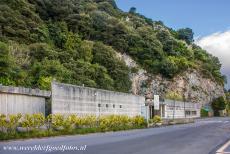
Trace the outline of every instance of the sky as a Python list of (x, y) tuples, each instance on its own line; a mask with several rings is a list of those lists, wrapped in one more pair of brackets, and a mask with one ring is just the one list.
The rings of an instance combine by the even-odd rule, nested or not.
[(151, 18), (154, 20), (159, 20), (163, 21), (166, 26), (176, 29), (188, 27), (193, 29), (194, 33), (195, 43), (197, 44), (210, 53), (219, 58), (222, 64), (222, 73), (228, 77), (228, 83), (225, 87), (230, 90), (230, 0), (115, 0), (117, 4), (120, 9), (127, 12), (132, 7), (137, 7), (137, 12), (142, 14), (149, 18)]

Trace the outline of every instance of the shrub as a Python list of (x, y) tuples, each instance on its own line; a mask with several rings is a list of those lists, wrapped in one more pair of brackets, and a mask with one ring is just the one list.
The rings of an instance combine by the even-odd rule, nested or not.
[(29, 114), (25, 114), (21, 123), (22, 127), (26, 128), (27, 130), (28, 133), (32, 127), (33, 129), (34, 127), (34, 125), (33, 116)]
[(109, 123), (110, 123), (109, 119), (105, 116), (101, 116), (99, 119), (99, 126), (102, 132), (103, 131), (108, 131), (109, 129)]
[(45, 124), (45, 118), (43, 114), (41, 113), (37, 113), (39, 114), (35, 114), (31, 115), (33, 116), (34, 127), (36, 128), (39, 128)]
[[(2, 133), (0, 131), (0, 138), (1, 140), (21, 138), (41, 137), (50, 136), (54, 136), (66, 134), (81, 134), (99, 132), (124, 130), (136, 128), (142, 128), (146, 126), (146, 122), (144, 118), (140, 116), (136, 116), (131, 118), (125, 115), (103, 115), (98, 118), (94, 115), (90, 115), (82, 117), (78, 117), (78, 116), (73, 114), (68, 116), (64, 116), (60, 114), (50, 114), (45, 118), (43, 114), (40, 113), (36, 114), (25, 114), (22, 119), (20, 123), (22, 127), (26, 128), (26, 132), (16, 132), (16, 128), (19, 124), (19, 120), (20, 120), (22, 116), (21, 114), (15, 115), (9, 115), (9, 118), (7, 119), (6, 115), (0, 115), (0, 126)], [(47, 130), (38, 131), (43, 125), (47, 125)], [(15, 133), (3, 133), (7, 130)]]
[(52, 117), (52, 127), (56, 129), (61, 129), (59, 128), (63, 127), (64, 123), (64, 116), (60, 114), (53, 114)]
[(71, 114), (73, 115), (66, 116), (66, 117), (60, 114), (53, 114), (48, 116), (46, 121), (47, 121), (49, 129), (52, 128), (54, 128), (56, 130), (63, 130), (65, 132), (70, 132), (76, 127), (80, 128), (81, 127), (85, 126), (89, 127), (90, 123), (90, 118), (93, 118), (89, 116), (82, 118), (80, 118), (75, 115)]
[(0, 116), (0, 122), (1, 132), (5, 132), (5, 130), (7, 126), (7, 122), (6, 115), (2, 114)]
[(101, 116), (99, 120), (99, 126), (102, 132), (103, 131), (111, 131), (124, 130), (132, 128), (138, 128), (146, 126), (146, 122), (144, 118), (140, 116), (138, 116), (131, 118), (125, 115), (108, 115), (106, 116)]
[(208, 111), (202, 108), (200, 111), (201, 118), (202, 117), (208, 117)]
[(174, 100), (181, 101), (183, 100), (183, 97), (180, 93), (172, 91), (168, 91), (170, 92), (167, 92), (165, 98)]
[(42, 113), (39, 113), (35, 114), (30, 114), (32, 115), (28, 114), (24, 115), (23, 119), (21, 123), (22, 127), (27, 128), (27, 133), (29, 130), (33, 130), (38, 129), (42, 126), (45, 125), (46, 120), (43, 114)]
[(20, 114), (16, 114), (18, 115), (9, 115), (8, 124), (7, 123), (8, 129), (8, 131), (15, 133), (16, 129), (16, 128), (19, 124), (19, 120), (21, 119), (22, 115)]
[(82, 120), (83, 119), (75, 115), (76, 116), (72, 117), (72, 119), (74, 122), (76, 128), (80, 128), (81, 127), (83, 122)]
[(219, 116), (219, 111), (224, 110), (226, 107), (226, 101), (224, 97), (222, 96), (220, 97), (215, 99), (212, 103), (212, 107), (214, 111), (214, 115), (217, 116)]
[(90, 115), (80, 118), (80, 125), (85, 128), (95, 127), (97, 123), (97, 120), (96, 116), (93, 115)]
[(140, 116), (134, 116), (136, 117), (132, 118), (133, 123), (135, 127), (142, 127), (146, 125), (146, 121), (145, 121), (144, 117)]
[(48, 115), (45, 119), (46, 126), (48, 131), (50, 131), (52, 127), (52, 114)]
[(102, 131), (108, 131), (113, 130), (113, 131), (125, 129), (129, 128), (130, 124), (130, 118), (128, 116), (122, 115), (109, 115), (105, 116), (101, 116), (99, 120), (99, 126)]
[(63, 124), (62, 126), (65, 132), (69, 132), (73, 130), (73, 124), (70, 116), (68, 116), (68, 117), (64, 119)]
[(154, 116), (153, 121), (153, 123), (157, 124), (155, 123), (161, 123), (162, 121), (161, 117), (159, 116)]
[(114, 125), (111, 125), (111, 129), (114, 130), (118, 129), (116, 130), (128, 129), (132, 126), (131, 122), (131, 118), (125, 115), (114, 115), (112, 120), (114, 121)]
[(67, 118), (72, 127), (73, 129), (73, 127), (77, 127), (77, 123), (79, 120), (79, 118), (74, 114), (70, 115), (69, 114), (68, 118)]

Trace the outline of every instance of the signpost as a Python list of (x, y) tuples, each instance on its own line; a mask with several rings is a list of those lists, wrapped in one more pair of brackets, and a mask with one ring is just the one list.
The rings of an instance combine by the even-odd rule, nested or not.
[(160, 109), (159, 105), (160, 107), (159, 102), (159, 95), (154, 95), (154, 110), (159, 110)]

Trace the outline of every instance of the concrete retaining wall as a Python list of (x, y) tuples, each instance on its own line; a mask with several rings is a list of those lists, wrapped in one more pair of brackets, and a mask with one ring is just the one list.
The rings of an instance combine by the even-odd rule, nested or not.
[(118, 114), (132, 116), (141, 115), (141, 106), (143, 106), (145, 102), (145, 98), (140, 96), (131, 95), (131, 94), (115, 92), (111, 91), (104, 90), (77, 86), (72, 85), (53, 82), (52, 85), (52, 113), (55, 114), (59, 113), (62, 114), (76, 114), (81, 116), (88, 115), (94, 115), (98, 116), (103, 115), (109, 115), (113, 114), (118, 115)]
[(20, 87), (16, 87), (0, 86), (0, 114), (15, 114), (19, 113), (24, 114), (28, 113), (29, 114), (37, 113), (41, 113), (45, 114), (45, 98), (49, 98), (51, 94), (52, 93), (48, 91), (44, 91), (37, 89), (33, 89)]

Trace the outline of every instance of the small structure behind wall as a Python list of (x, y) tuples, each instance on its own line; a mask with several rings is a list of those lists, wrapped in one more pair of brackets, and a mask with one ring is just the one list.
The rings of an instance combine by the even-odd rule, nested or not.
[(161, 108), (161, 117), (167, 119), (171, 119), (188, 118), (196, 118), (200, 117), (200, 113), (201, 105), (198, 103), (185, 102), (170, 100), (166, 99), (165, 101), (160, 103)]

